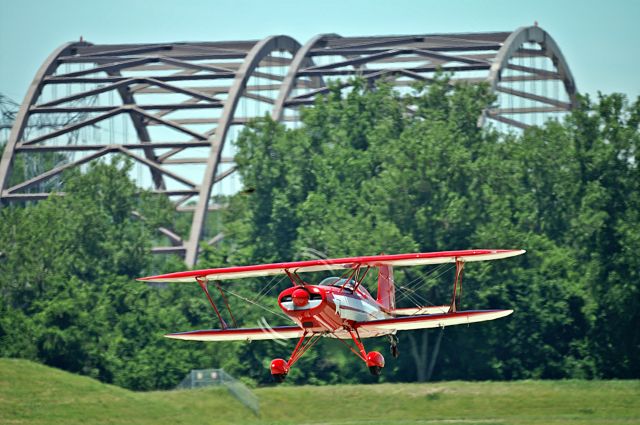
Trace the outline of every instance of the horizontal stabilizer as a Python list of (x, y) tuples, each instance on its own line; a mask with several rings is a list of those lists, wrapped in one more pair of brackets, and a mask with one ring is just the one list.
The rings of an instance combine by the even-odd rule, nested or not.
[(168, 334), (164, 337), (175, 339), (198, 341), (241, 341), (264, 340), (272, 340), (298, 338), (303, 335), (304, 330), (297, 326), (282, 326), (280, 327), (248, 328), (222, 329), (201, 330)]

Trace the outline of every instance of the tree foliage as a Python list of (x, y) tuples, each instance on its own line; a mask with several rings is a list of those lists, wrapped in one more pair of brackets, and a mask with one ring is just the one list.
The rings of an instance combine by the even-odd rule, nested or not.
[[(135, 278), (141, 276), (150, 263), (149, 252), (153, 229), (168, 216), (168, 211), (147, 195), (138, 196), (136, 185), (126, 177), (131, 164), (118, 161), (112, 164), (96, 163), (85, 174), (73, 173), (65, 177), (66, 197), (53, 196), (46, 200), (27, 207), (2, 208), (0, 224), (0, 289), (2, 296), (0, 327), (0, 355), (26, 357), (71, 371), (85, 374), (124, 386), (137, 389), (167, 388), (172, 386), (197, 359), (198, 354), (185, 347), (175, 346), (161, 337), (164, 330), (189, 325), (182, 311), (186, 304), (184, 288), (171, 288), (160, 291), (135, 282)], [(145, 217), (144, 221), (133, 215), (134, 211)]]
[[(294, 129), (264, 118), (253, 123), (238, 138), (236, 160), (246, 190), (230, 197), (222, 225), (226, 238), (215, 249), (204, 247), (199, 267), (307, 259), (311, 256), (343, 256), (488, 247), (528, 249), (527, 255), (494, 263), (472, 263), (465, 270), (462, 308), (514, 308), (515, 314), (506, 319), (478, 325), (400, 334), (402, 357), (388, 361), (383, 380), (640, 377), (640, 296), (638, 251), (640, 247), (639, 100), (631, 103), (622, 95), (602, 95), (595, 101), (581, 97), (578, 108), (562, 122), (552, 121), (518, 135), (477, 127), (477, 116), (495, 100), (485, 85), (453, 85), (442, 75), (434, 83), (419, 85), (402, 95), (385, 84), (372, 87), (358, 80), (349, 92), (335, 88), (302, 115), (303, 125)], [(138, 276), (183, 268), (180, 262), (152, 262), (149, 251), (155, 228), (173, 219), (169, 207), (157, 198), (139, 191), (127, 177), (129, 164), (118, 161), (112, 164), (96, 163), (83, 174), (72, 173), (63, 177), (66, 195), (23, 207), (7, 207), (0, 210), (0, 355), (32, 359), (134, 389), (170, 388), (191, 368), (219, 367), (259, 383), (269, 382), (267, 367), (271, 358), (287, 356), (292, 347), (275, 342), (216, 344), (192, 343), (163, 339), (164, 332), (219, 326), (199, 288), (188, 285), (153, 287), (133, 281)], [(288, 377), (294, 383), (370, 382), (364, 366), (337, 341), (324, 339), (302, 358)], [(240, 325), (255, 326), (264, 318), (273, 324), (287, 323), (269, 312), (278, 310), (273, 296), (288, 285), (286, 280), (229, 283), (227, 294)], [(401, 305), (416, 297), (438, 304), (448, 304), (452, 272), (425, 268), (398, 268), (395, 273)], [(272, 292), (258, 300), (263, 310), (245, 301), (272, 287)], [(366, 340), (367, 349), (384, 350), (385, 340)], [(418, 294), (407, 296), (406, 287), (425, 282)]]
[[(638, 376), (638, 305), (637, 260), (633, 252), (638, 242), (638, 101), (630, 105), (623, 95), (600, 96), (596, 103), (582, 97), (576, 110), (562, 122), (553, 121), (514, 135), (476, 127), (477, 116), (495, 100), (485, 85), (450, 85), (444, 76), (432, 84), (416, 86), (413, 92), (401, 96), (384, 84), (372, 90), (361, 81), (346, 95), (337, 88), (304, 112), (302, 128), (290, 129), (266, 119), (258, 122), (238, 139), (238, 159), (243, 182), (255, 192), (235, 198), (226, 226), (230, 237), (225, 243), (226, 256), (246, 263), (300, 259), (317, 252), (333, 256), (490, 247), (526, 248), (527, 256), (498, 263), (469, 265), (465, 277), (464, 306), (471, 308), (514, 308), (517, 312), (508, 319), (473, 327), (446, 329), (435, 379), (499, 379)], [(423, 296), (436, 303), (447, 303), (449, 275), (439, 285), (428, 284)], [(395, 364), (395, 378), (412, 380), (421, 367), (407, 359)], [(402, 338), (410, 346), (409, 352), (428, 352), (428, 335)], [(414, 279), (421, 271), (397, 269), (397, 281)], [(349, 360), (348, 369), (359, 365)], [(436, 345), (436, 332), (430, 340)]]

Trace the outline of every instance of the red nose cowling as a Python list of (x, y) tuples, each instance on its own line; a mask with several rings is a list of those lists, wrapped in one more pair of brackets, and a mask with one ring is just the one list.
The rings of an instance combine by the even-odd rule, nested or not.
[(292, 296), (292, 300), (295, 305), (299, 307), (302, 307), (308, 304), (309, 300), (309, 294), (306, 290), (302, 289), (297, 289), (293, 291)]

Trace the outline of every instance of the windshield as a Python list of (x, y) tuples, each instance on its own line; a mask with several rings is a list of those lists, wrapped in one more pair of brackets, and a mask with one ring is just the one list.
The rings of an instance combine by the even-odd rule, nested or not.
[[(326, 286), (343, 287), (348, 290), (352, 292), (357, 282), (353, 279), (348, 280), (344, 278), (334, 277), (328, 277), (321, 281), (318, 285)], [(367, 296), (372, 297), (367, 290), (363, 285), (358, 285), (357, 292), (361, 293)]]
[(344, 278), (334, 277), (328, 277), (320, 282), (320, 285), (325, 286), (345, 287), (347, 289), (351, 290), (355, 287), (356, 281), (352, 279), (348, 280)]

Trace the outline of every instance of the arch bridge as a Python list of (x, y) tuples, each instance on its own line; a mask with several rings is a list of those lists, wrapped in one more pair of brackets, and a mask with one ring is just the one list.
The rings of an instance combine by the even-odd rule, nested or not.
[[(161, 244), (153, 252), (180, 254), (190, 267), (196, 263), (200, 243), (214, 244), (223, 237), (210, 218), (221, 207), (219, 197), (234, 191), (235, 171), (232, 142), (248, 120), (269, 113), (274, 119), (295, 126), (299, 121), (299, 107), (313, 105), (316, 98), (328, 92), (329, 81), (347, 89), (353, 75), (372, 81), (384, 79), (402, 91), (416, 81), (429, 81), (439, 68), (452, 74), (452, 83), (487, 81), (498, 98), (497, 104), (484, 111), (478, 123), (521, 129), (567, 113), (576, 103), (576, 87), (569, 68), (555, 40), (539, 26), (531, 26), (508, 32), (466, 33), (357, 37), (345, 37), (335, 34), (321, 34), (302, 44), (285, 34), (254, 41), (200, 42), (145, 44), (99, 45), (83, 41), (66, 43), (51, 53), (37, 72), (18, 112), (0, 163), (0, 203), (35, 201), (61, 191), (61, 174), (68, 169), (116, 154), (128, 156), (137, 164), (134, 178), (140, 186), (169, 197), (177, 212), (188, 214), (189, 229), (159, 228)], [(29, 124), (46, 117), (49, 124), (44, 127)]]

